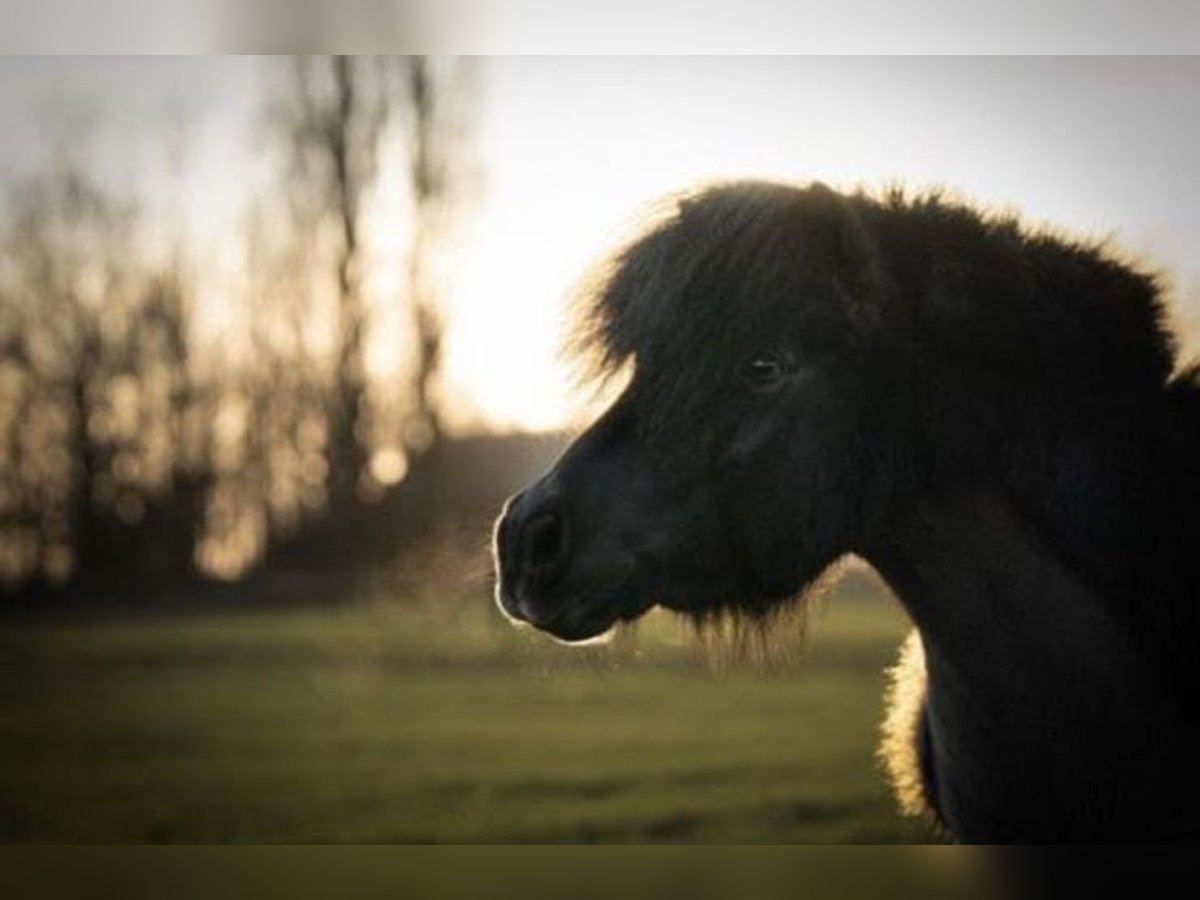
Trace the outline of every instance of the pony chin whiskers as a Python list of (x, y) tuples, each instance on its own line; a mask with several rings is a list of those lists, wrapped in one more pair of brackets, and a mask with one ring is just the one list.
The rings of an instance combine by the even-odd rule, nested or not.
[(696, 614), (685, 614), (705, 660), (712, 669), (719, 671), (747, 668), (759, 671), (771, 671), (791, 667), (802, 653), (805, 641), (807, 615), (803, 604), (789, 603), (765, 612), (749, 612), (728, 607)]
[(824, 569), (818, 576), (793, 594), (771, 599), (756, 599), (750, 602), (719, 604), (713, 607), (683, 612), (706, 659), (713, 668), (723, 670), (746, 667), (762, 671), (778, 670), (789, 667), (798, 661), (806, 647), (810, 621), (814, 611), (819, 611), (846, 567), (845, 559), (840, 559)]

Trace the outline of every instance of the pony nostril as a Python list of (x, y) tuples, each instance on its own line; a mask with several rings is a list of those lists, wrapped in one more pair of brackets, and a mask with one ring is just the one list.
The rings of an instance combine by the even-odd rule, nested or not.
[(565, 530), (561, 517), (554, 513), (549, 512), (540, 514), (530, 521), (525, 531), (524, 541), (526, 549), (526, 561), (532, 571), (544, 573), (554, 567), (565, 553)]

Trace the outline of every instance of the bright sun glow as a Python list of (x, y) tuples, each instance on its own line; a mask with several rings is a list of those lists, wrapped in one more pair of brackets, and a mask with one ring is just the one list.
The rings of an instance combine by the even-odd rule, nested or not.
[[(486, 68), (480, 154), (486, 165), (486, 188), (462, 249), (446, 351), (445, 384), (452, 426), (549, 430), (577, 417), (566, 366), (557, 358), (567, 293), (587, 265), (626, 232), (638, 212), (659, 195), (715, 178), (758, 177), (876, 187), (900, 181), (913, 186), (947, 185), (987, 204), (1021, 203), (1025, 216), (1092, 234), (1115, 233), (1125, 244), (1174, 270), (1184, 320), (1194, 315), (1200, 277), (1198, 204), (1184, 212), (1171, 179), (1146, 180), (1144, 148), (1136, 143), (1136, 132), (1114, 130), (1122, 116), (1151, 117), (1161, 129), (1176, 119), (1175, 111), (1148, 112), (1133, 93), (1120, 94), (1122, 71), (1065, 62), (847, 59), (517, 59), (490, 60)], [(1105, 154), (1080, 155), (1087, 146), (1108, 146)], [(1086, 94), (1107, 97), (1106, 103), (1083, 103)], [(1038, 151), (1030, 152), (1030, 134), (1037, 130)], [(1117, 187), (1139, 183), (1137, 192)]]

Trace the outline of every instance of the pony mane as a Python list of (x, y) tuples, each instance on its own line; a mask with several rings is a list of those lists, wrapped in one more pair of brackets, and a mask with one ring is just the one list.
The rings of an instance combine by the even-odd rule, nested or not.
[[(764, 336), (815, 323), (801, 314), (807, 288), (804, 266), (835, 260), (841, 281), (860, 277), (858, 297), (843, 310), (845, 322), (827, 315), (815, 328), (850, 329), (878, 321), (892, 339), (916, 341), (915, 353), (955, 355), (1077, 393), (1104, 389), (1162, 388), (1174, 369), (1175, 345), (1166, 327), (1160, 279), (1122, 256), (1109, 240), (1078, 240), (1044, 227), (1028, 227), (1015, 214), (987, 212), (936, 189), (913, 193), (900, 188), (839, 194), (820, 184), (801, 186), (761, 181), (721, 182), (669, 196), (652, 206), (633, 235), (587, 274), (574, 293), (566, 351), (583, 381), (605, 382), (646, 356), (672, 346), (735, 353), (750, 349)], [(805, 253), (809, 245), (827, 239), (834, 252)], [(674, 373), (682, 379), (703, 366), (677, 366)]]
[(664, 419), (686, 419), (694, 402), (726, 387), (720, 363), (732, 364), (762, 349), (774, 337), (801, 334), (816, 347), (848, 343), (853, 326), (853, 308), (825, 295), (836, 289), (830, 284), (816, 285), (827, 304), (791, 302), (812, 294), (814, 273), (826, 272), (835, 256), (848, 291), (875, 272), (874, 258), (863, 250), (866, 239), (860, 225), (845, 229), (845, 199), (819, 184), (801, 189), (764, 181), (735, 181), (674, 194), (653, 205), (634, 235), (590, 270), (574, 292), (565, 355), (575, 363), (579, 381), (605, 384), (636, 366), (643, 386), (656, 392), (655, 412)]
[(1015, 212), (983, 210), (937, 189), (911, 194), (893, 187), (876, 199), (861, 193), (855, 196), (860, 209), (888, 234), (889, 262), (909, 290), (919, 294), (920, 326), (938, 337), (944, 328), (965, 329), (973, 351), (992, 351), (998, 358), (1030, 363), (1034, 370), (1059, 382), (1078, 381), (1090, 392), (1098, 385), (1161, 389), (1175, 368), (1176, 344), (1169, 329), (1161, 277), (1129, 257), (1110, 239), (1077, 238), (1050, 226), (1025, 224)]
[(714, 229), (707, 238), (687, 245), (680, 238), (681, 221), (684, 205), (708, 199), (710, 206), (728, 208), (737, 206), (733, 196), (719, 184), (671, 193), (652, 202), (634, 219), (631, 229), (610, 252), (595, 262), (571, 291), (569, 323), (563, 354), (576, 365), (579, 379), (603, 382), (617, 377), (633, 357), (648, 325), (656, 324), (650, 314), (656, 294), (685, 286), (699, 260), (721, 250), (725, 229)]
[(579, 366), (582, 378), (603, 381), (613, 378), (638, 356), (664, 349), (669, 342), (687, 342), (711, 348), (722, 346), (731, 332), (732, 316), (704, 316), (701, 304), (682, 305), (704, 280), (748, 284), (781, 273), (767, 271), (770, 256), (788, 236), (778, 225), (782, 203), (790, 194), (767, 182), (729, 182), (669, 195), (647, 209), (633, 234), (588, 272), (574, 292), (566, 352)]

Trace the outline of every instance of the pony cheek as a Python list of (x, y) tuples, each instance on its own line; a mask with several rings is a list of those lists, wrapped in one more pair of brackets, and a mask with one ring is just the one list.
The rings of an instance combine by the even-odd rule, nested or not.
[(771, 446), (779, 436), (781, 426), (775, 417), (762, 415), (744, 422), (730, 441), (720, 461), (721, 468), (739, 471), (755, 468), (770, 455)]

